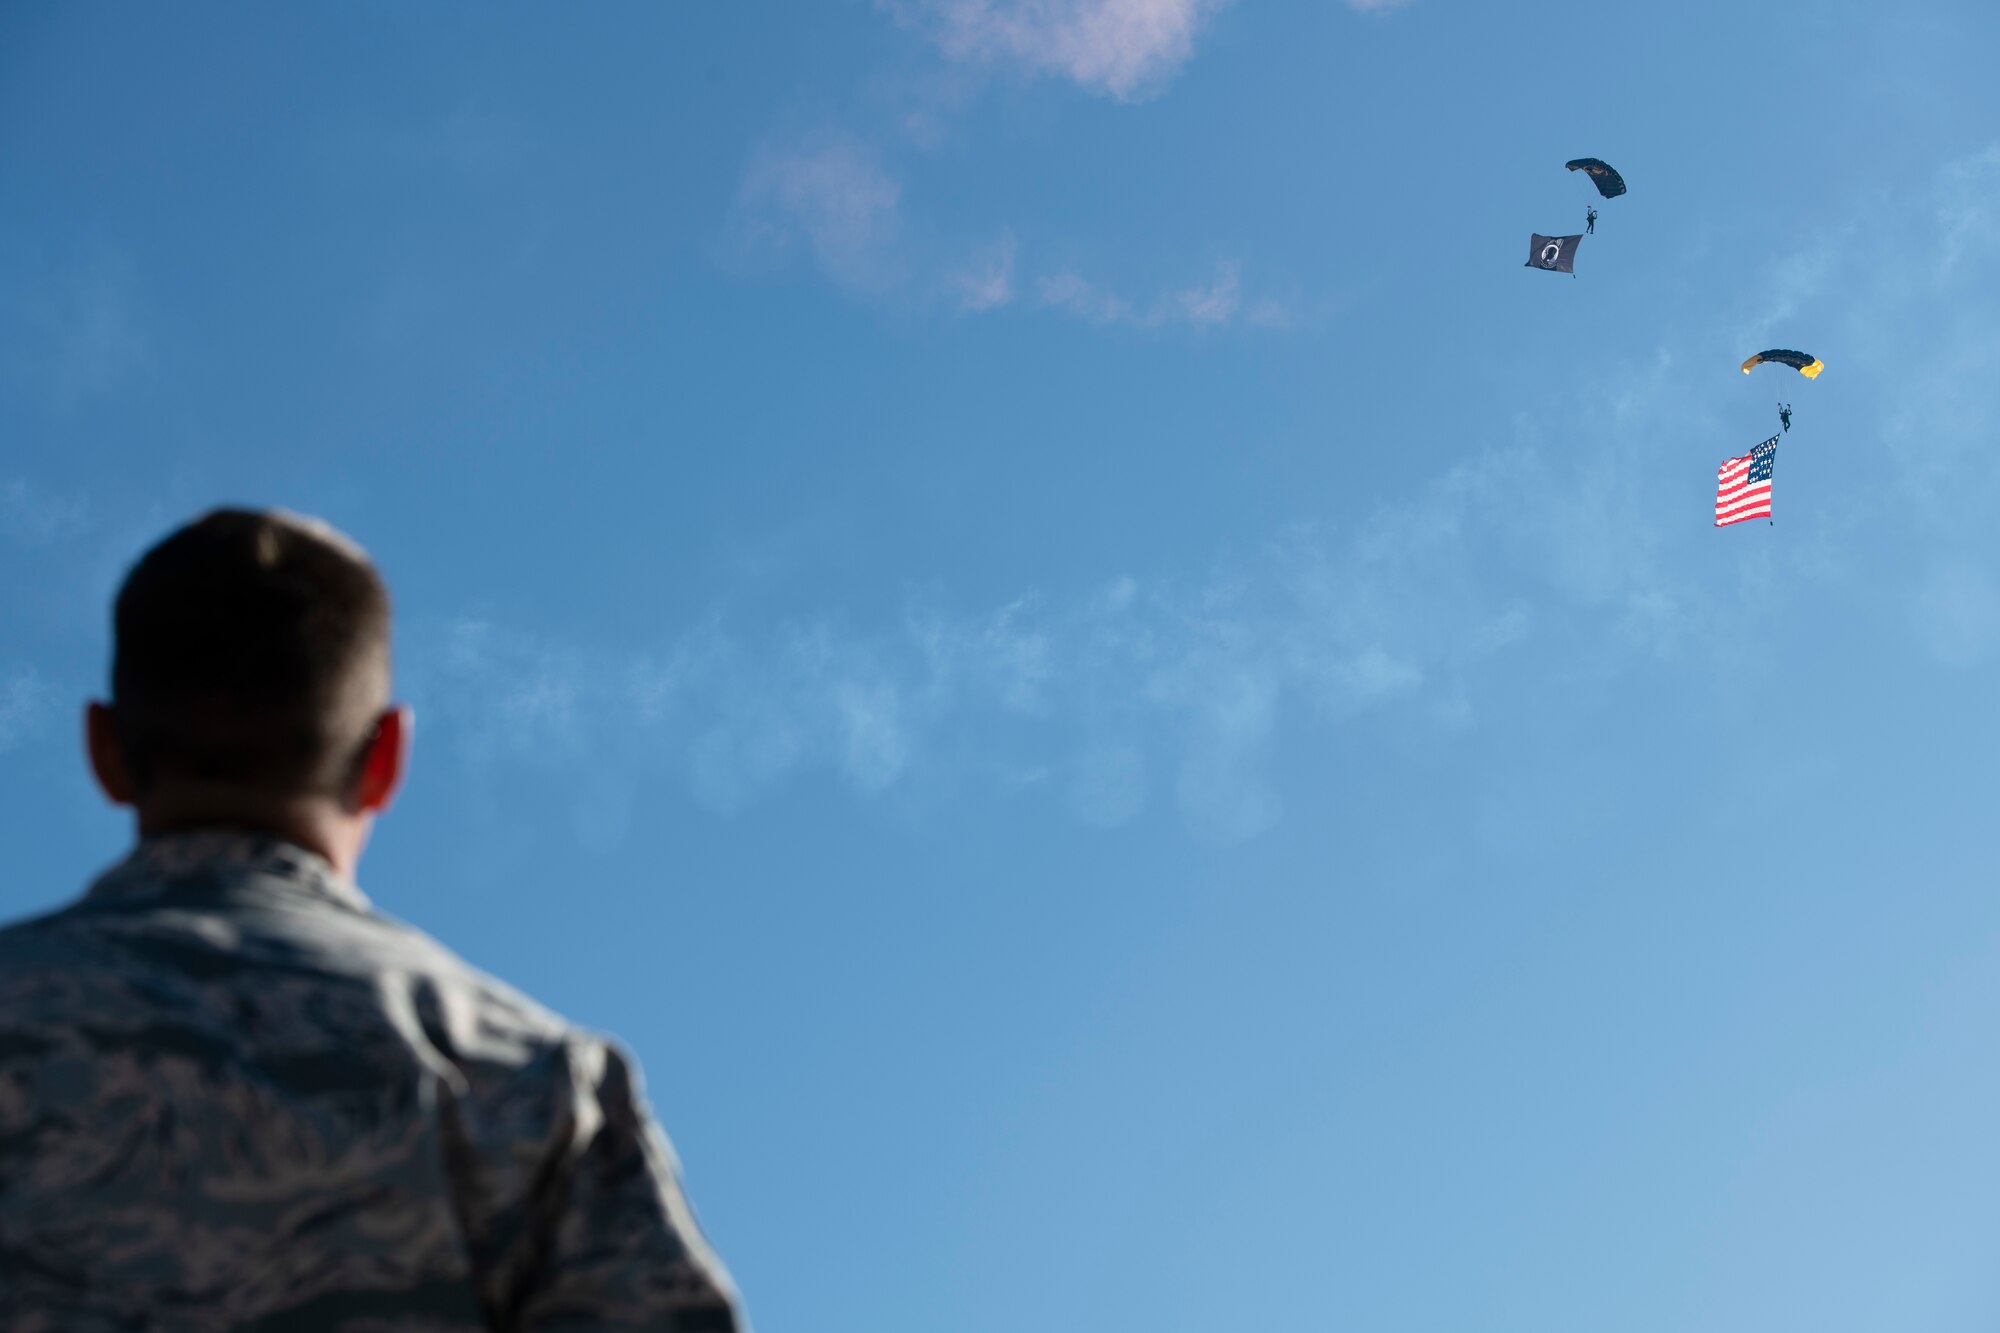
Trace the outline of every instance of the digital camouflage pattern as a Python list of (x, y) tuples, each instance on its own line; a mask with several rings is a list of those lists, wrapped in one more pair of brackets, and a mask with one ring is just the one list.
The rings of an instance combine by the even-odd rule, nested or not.
[(151, 1329), (543, 1330), (650, 1329), (731, 1333), (740, 1327), (728, 1278), (700, 1234), (628, 1057), (468, 966), (423, 933), (380, 914), (321, 858), (283, 842), (207, 831), (150, 839), (68, 908), (0, 931), (0, 1328), (26, 1333)]

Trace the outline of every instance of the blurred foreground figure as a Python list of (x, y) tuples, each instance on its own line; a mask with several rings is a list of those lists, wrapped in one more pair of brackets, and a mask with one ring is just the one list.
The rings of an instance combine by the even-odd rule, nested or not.
[(0, 1327), (18, 1333), (121, 1329), (737, 1330), (730, 1282), (698, 1230), (627, 1056), (468, 966), (427, 936), (375, 911), (351, 880), (372, 822), (396, 791), (408, 753), (409, 713), (389, 705), (389, 597), (366, 556), (328, 527), (284, 514), (218, 510), (167, 538), (133, 568), (116, 602), (111, 701), (87, 712), (89, 759), (108, 796), (137, 810), (138, 847), (68, 908), (0, 931)]

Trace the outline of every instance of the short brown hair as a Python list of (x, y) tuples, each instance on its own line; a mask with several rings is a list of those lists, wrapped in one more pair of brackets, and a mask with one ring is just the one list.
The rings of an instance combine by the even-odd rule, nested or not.
[(351, 774), (375, 718), (388, 701), (390, 603), (386, 586), (362, 549), (326, 524), (284, 512), (218, 509), (183, 527), (149, 550), (130, 571), (115, 601), (112, 676), (113, 710), (135, 784), (142, 793), (165, 775), (263, 788), (280, 794), (337, 793)]

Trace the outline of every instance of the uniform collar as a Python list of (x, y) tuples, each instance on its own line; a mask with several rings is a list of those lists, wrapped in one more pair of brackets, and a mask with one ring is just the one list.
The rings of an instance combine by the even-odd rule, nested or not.
[(317, 853), (271, 835), (227, 828), (205, 828), (165, 833), (142, 839), (130, 855), (105, 873), (87, 891), (85, 899), (98, 902), (130, 900), (155, 894), (170, 882), (221, 873), (232, 878), (253, 876), (278, 880), (302, 892), (363, 911), (371, 905), (360, 889)]

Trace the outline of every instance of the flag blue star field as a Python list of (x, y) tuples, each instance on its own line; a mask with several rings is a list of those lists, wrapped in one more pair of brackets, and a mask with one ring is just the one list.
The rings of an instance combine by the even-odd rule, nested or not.
[(1774, 436), (1761, 442), (1747, 455), (1726, 460), (1719, 469), (1714, 525), (1720, 527), (1751, 519), (1770, 516), (1772, 482), (1778, 438)]

